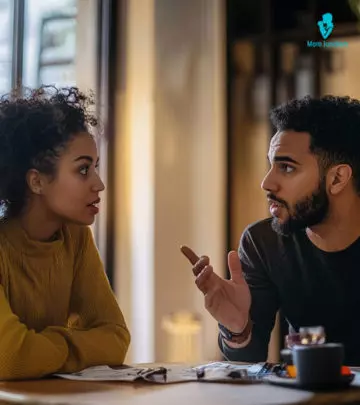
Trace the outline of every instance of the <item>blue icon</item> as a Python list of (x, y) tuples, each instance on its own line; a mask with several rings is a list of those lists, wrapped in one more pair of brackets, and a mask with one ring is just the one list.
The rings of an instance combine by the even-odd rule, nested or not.
[(332, 14), (330, 13), (326, 13), (322, 15), (322, 20), (318, 21), (319, 30), (324, 40), (328, 38), (332, 32), (334, 27), (333, 18)]

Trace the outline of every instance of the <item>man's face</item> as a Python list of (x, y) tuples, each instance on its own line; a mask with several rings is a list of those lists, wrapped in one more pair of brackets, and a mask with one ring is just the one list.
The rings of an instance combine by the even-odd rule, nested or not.
[(326, 189), (326, 177), (321, 178), (317, 158), (310, 152), (310, 137), (308, 133), (302, 133), (288, 130), (275, 134), (271, 141), (268, 156), (271, 166), (262, 183), (262, 188), (266, 191), (270, 207), (270, 212), (273, 217), (272, 226), (275, 231), (284, 235), (319, 224), (324, 220), (327, 215), (329, 207), (329, 201)]

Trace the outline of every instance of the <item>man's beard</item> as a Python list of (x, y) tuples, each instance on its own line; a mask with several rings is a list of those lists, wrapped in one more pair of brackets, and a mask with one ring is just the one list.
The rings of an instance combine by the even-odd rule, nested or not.
[(289, 211), (289, 218), (282, 223), (279, 222), (278, 218), (274, 217), (272, 221), (272, 229), (279, 234), (287, 236), (296, 232), (323, 222), (328, 213), (329, 207), (329, 200), (326, 191), (326, 180), (324, 179), (320, 181), (318, 189), (310, 195), (297, 202), (291, 214), (290, 213), (288, 204), (284, 201), (280, 201), (274, 196), (268, 196), (272, 199), (281, 203)]

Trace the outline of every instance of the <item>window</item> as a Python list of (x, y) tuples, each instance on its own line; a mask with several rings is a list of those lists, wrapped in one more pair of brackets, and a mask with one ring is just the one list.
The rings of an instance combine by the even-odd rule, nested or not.
[(24, 19), (25, 23), (24, 38), (23, 84), (30, 87), (35, 87), (45, 84), (52, 84), (58, 86), (63, 86), (76, 85), (76, 35), (78, 3), (76, 0), (27, 0), (25, 4), (25, 14)]
[(12, 50), (13, 8), (13, 0), (0, 0), (0, 28), (1, 26), (0, 35), (0, 94), (8, 93), (11, 89), (12, 71)]

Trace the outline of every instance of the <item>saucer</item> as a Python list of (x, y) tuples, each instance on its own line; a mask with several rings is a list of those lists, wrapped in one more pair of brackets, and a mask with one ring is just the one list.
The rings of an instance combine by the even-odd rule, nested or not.
[(349, 375), (342, 375), (340, 379), (337, 383), (313, 384), (301, 384), (294, 378), (286, 377), (282, 377), (271, 375), (264, 377), (263, 380), (272, 384), (281, 386), (301, 389), (314, 390), (328, 390), (326, 391), (343, 389), (348, 387), (354, 379), (355, 375), (353, 372)]

